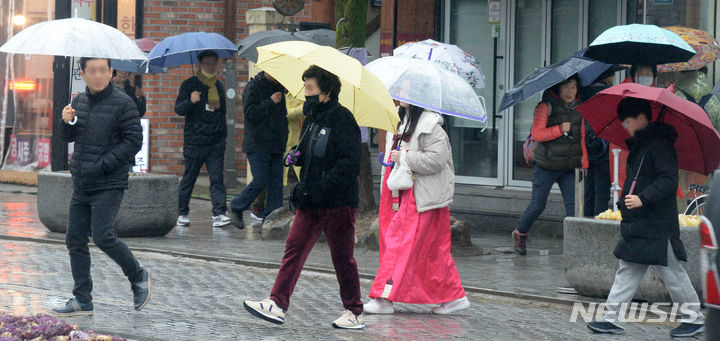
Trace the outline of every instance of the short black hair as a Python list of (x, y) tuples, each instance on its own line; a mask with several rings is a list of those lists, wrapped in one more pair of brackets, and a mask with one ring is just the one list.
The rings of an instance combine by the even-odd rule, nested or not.
[(657, 66), (655, 65), (640, 64), (636, 64), (631, 66), (630, 73), (631, 78), (634, 79), (636, 73), (638, 69), (643, 67), (647, 67), (651, 69), (653, 74), (653, 77), (656, 78), (658, 73)]
[(644, 114), (649, 122), (652, 120), (652, 109), (650, 104), (647, 100), (643, 99), (630, 97), (625, 97), (627, 98), (622, 99), (618, 105), (617, 110), (618, 117), (621, 122), (628, 118), (637, 118), (640, 114)]
[(202, 60), (209, 57), (213, 57), (217, 59), (219, 59), (219, 57), (217, 53), (211, 50), (207, 50), (202, 52), (197, 56), (199, 62), (202, 62)]
[(339, 79), (336, 75), (321, 68), (315, 65), (311, 65), (302, 75), (302, 80), (304, 81), (311, 78), (315, 79), (321, 92), (328, 94), (331, 100), (337, 100), (341, 89), (341, 83)]
[(80, 66), (82, 71), (84, 72), (86, 68), (87, 64), (88, 61), (91, 60), (102, 59), (106, 60), (107, 63), (109, 68), (111, 67), (111, 63), (110, 59), (106, 58), (85, 57), (82, 57), (79, 61)]

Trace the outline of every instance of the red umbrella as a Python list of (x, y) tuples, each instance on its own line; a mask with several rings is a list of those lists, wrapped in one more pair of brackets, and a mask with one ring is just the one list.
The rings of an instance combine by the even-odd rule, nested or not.
[(139, 39), (136, 39), (135, 41), (139, 48), (144, 52), (149, 52), (159, 43), (147, 38), (143, 38)]
[(713, 126), (706, 112), (698, 105), (676, 96), (673, 92), (667, 89), (649, 87), (634, 83), (625, 83), (606, 89), (576, 108), (589, 123), (598, 136), (627, 150), (625, 140), (631, 138), (617, 117), (617, 106), (624, 97), (631, 97), (645, 99), (649, 101), (653, 110), (653, 120), (658, 120), (671, 125), (676, 129), (678, 136), (675, 146), (678, 156), (679, 168), (707, 175), (714, 171), (720, 163), (720, 136)]

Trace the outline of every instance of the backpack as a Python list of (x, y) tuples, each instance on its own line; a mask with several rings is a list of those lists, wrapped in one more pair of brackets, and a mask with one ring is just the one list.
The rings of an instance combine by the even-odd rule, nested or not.
[[(532, 136), (532, 132), (530, 132), (527, 137), (523, 145), (523, 154), (526, 164), (530, 166), (534, 167), (535, 163), (533, 160), (533, 154), (535, 141)], [(548, 118), (552, 111), (552, 105), (547, 101), (547, 106)]]
[(697, 104), (705, 111), (705, 105), (712, 99), (713, 95), (713, 93), (706, 94), (706, 95), (701, 98), (699, 102), (696, 102), (694, 98), (683, 91), (682, 90), (680, 91), (684, 94), (686, 99), (691, 102)]

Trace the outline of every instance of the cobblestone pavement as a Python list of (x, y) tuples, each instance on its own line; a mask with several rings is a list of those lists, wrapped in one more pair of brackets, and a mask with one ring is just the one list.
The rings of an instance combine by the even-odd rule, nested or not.
[[(606, 337), (591, 334), (582, 322), (571, 323), (569, 306), (486, 295), (470, 294), (471, 308), (457, 315), (442, 317), (430, 315), (428, 306), (399, 305), (397, 314), (392, 316), (367, 316), (368, 327), (363, 331), (339, 331), (332, 328), (329, 323), (342, 311), (334, 276), (305, 271), (298, 283), (286, 325), (278, 327), (252, 317), (241, 307), (244, 298), (263, 298), (269, 293), (276, 271), (226, 263), (192, 260), (153, 253), (136, 252), (136, 256), (153, 276), (152, 300), (143, 312), (135, 312), (132, 308), (130, 287), (117, 265), (95, 248), (91, 248), (95, 304), (95, 317), (69, 318), (69, 322), (138, 340), (244, 340), (248, 339), (287, 340), (307, 339), (318, 340), (392, 339), (415, 340), (431, 339), (502, 340), (666, 340), (671, 326), (641, 323), (628, 326), (628, 334), (623, 337)], [(50, 307), (62, 303), (73, 289), (67, 252), (62, 245), (0, 240), (0, 311), (21, 314), (44, 313)], [(371, 283), (363, 279), (362, 284), (365, 294)]]
[[(473, 243), (486, 251), (491, 251), (491, 255), (470, 256), (456, 253), (454, 257), (462, 280), (465, 286), (568, 299), (594, 300), (556, 292), (558, 287), (567, 285), (564, 275), (561, 239), (530, 238), (528, 256), (520, 256), (512, 253), (510, 236), (502, 236), (486, 234), (473, 235)], [(244, 220), (249, 227), (242, 231), (231, 227), (219, 229), (210, 226), (211, 206), (208, 201), (192, 199), (191, 204), (191, 227), (177, 227), (163, 238), (125, 238), (125, 242), (132, 247), (146, 248), (273, 263), (280, 263), (284, 249), (284, 241), (261, 241), (259, 233), (254, 233), (249, 226), (253, 220), (247, 215)], [(0, 184), (0, 235), (64, 240), (64, 235), (49, 232), (37, 219), (35, 195), (24, 193), (13, 193), (13, 187)], [(361, 272), (371, 278), (377, 272), (379, 252), (356, 247), (355, 255)], [(318, 268), (332, 269), (331, 259), (326, 244), (318, 242), (308, 259), (307, 265)], [(32, 188), (14, 187), (16, 192)]]

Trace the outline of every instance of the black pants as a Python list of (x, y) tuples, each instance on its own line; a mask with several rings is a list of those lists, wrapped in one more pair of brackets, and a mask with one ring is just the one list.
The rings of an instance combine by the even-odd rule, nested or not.
[(126, 245), (118, 239), (113, 230), (113, 223), (117, 215), (124, 194), (124, 190), (106, 190), (87, 193), (73, 192), (69, 212), (69, 222), (66, 237), (66, 244), (69, 251), (72, 273), (75, 285), (73, 291), (74, 296), (82, 303), (88, 303), (92, 301), (91, 291), (93, 286), (90, 271), (91, 260), (88, 247), (89, 235), (92, 234), (93, 242), (122, 268), (123, 273), (128, 277), (129, 281), (133, 283), (141, 279), (142, 269), (133, 255)]
[(199, 174), (204, 164), (207, 166), (210, 182), (211, 199), (213, 207), (212, 211), (214, 216), (225, 214), (227, 210), (227, 205), (226, 188), (224, 183), (223, 174), (225, 143), (209, 146), (196, 146), (188, 145), (184, 146), (185, 169), (184, 174), (179, 187), (179, 215), (187, 215), (189, 212), (189, 205), (193, 189)]
[(605, 211), (609, 208), (611, 181), (609, 165), (609, 160), (598, 162), (591, 162), (587, 175), (585, 179), (584, 192), (584, 213), (586, 217), (593, 217)]

